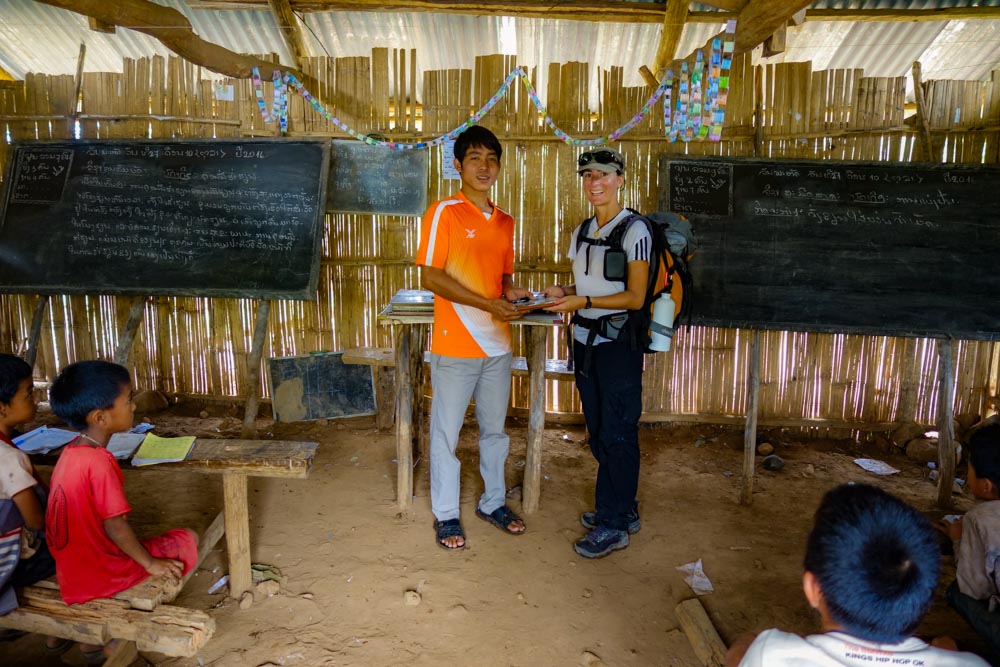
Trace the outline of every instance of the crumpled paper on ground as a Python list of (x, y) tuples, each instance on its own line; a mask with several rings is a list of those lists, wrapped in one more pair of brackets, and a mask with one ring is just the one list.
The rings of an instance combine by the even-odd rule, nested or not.
[(878, 460), (867, 458), (858, 458), (854, 459), (854, 463), (868, 471), (878, 475), (891, 475), (901, 472), (886, 463)]
[(684, 580), (698, 596), (713, 593), (714, 589), (712, 583), (704, 573), (701, 558), (695, 562), (687, 564), (674, 568), (685, 575)]

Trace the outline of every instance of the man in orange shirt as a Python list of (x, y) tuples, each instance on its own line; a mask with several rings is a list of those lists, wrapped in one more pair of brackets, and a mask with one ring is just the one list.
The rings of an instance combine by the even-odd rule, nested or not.
[(454, 146), (455, 167), (461, 174), (461, 190), (453, 197), (432, 203), (423, 219), (416, 264), (421, 267), (421, 285), (436, 294), (430, 367), (433, 392), (430, 431), (431, 496), (437, 543), (445, 549), (463, 549), (466, 541), (459, 518), (460, 463), (455, 454), (459, 435), (470, 399), (474, 397), (479, 428), (480, 471), (486, 486), (477, 506), (476, 515), (510, 534), (522, 534), (526, 524), (505, 504), (506, 489), (504, 469), (510, 443), (504, 429), (511, 384), (511, 336), (509, 322), (522, 315), (511, 302), (531, 293), (513, 285), (513, 218), (490, 202), (488, 194), (499, 174), (502, 147), (492, 131), (475, 125), (460, 134)]

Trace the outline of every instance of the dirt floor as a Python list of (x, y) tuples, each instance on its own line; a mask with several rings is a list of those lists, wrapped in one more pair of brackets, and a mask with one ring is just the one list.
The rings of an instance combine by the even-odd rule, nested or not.
[[(694, 595), (676, 567), (701, 559), (716, 592), (699, 598), (727, 643), (743, 632), (775, 626), (804, 633), (815, 629), (815, 618), (801, 594), (801, 560), (811, 515), (825, 489), (847, 481), (875, 483), (926, 510), (932, 510), (937, 491), (920, 466), (900, 456), (879, 454), (848, 441), (814, 440), (790, 433), (768, 433), (787, 466), (775, 473), (758, 468), (753, 506), (737, 505), (743, 432), (702, 425), (644, 427), (641, 431), (642, 467), (639, 491), (642, 528), (627, 549), (602, 560), (588, 561), (574, 554), (571, 544), (584, 533), (578, 514), (591, 508), (595, 463), (585, 443), (584, 427), (549, 426), (545, 434), (541, 510), (527, 517), (527, 534), (510, 537), (473, 515), (480, 489), (474, 423), (468, 423), (462, 438), (462, 512), (469, 546), (462, 552), (447, 552), (434, 545), (427, 464), (420, 462), (415, 475), (416, 498), (411, 509), (401, 512), (395, 503), (394, 435), (375, 431), (371, 419), (283, 424), (259, 421), (260, 437), (311, 440), (321, 445), (309, 480), (250, 479), (252, 561), (279, 567), (283, 576), (278, 595), (261, 596), (245, 611), (223, 591), (209, 595), (206, 590), (226, 571), (223, 542), (210, 556), (176, 603), (208, 611), (217, 623), (216, 634), (195, 658), (148, 657), (155, 665), (237, 667), (349, 665), (373, 667), (396, 665), (550, 666), (597, 665), (700, 665), (674, 615), (675, 605)], [(135, 510), (129, 520), (141, 535), (183, 525), (202, 532), (221, 507), (221, 482), (217, 476), (126, 471), (126, 490)], [(149, 418), (161, 435), (194, 434), (203, 437), (238, 437), (239, 421), (232, 416), (197, 417), (199, 408), (179, 406)], [(83, 664), (77, 649), (59, 659), (43, 655), (40, 635), (0, 644), (0, 666)], [(966, 649), (982, 648), (963, 621), (939, 598), (921, 629), (922, 635), (950, 634)], [(507, 478), (516, 510), (524, 458), (526, 423), (512, 420)], [(879, 478), (852, 463), (858, 454), (884, 459), (902, 472)], [(419, 604), (407, 605), (406, 591), (419, 592)], [(947, 558), (944, 585), (953, 578), (953, 561)], [(972, 505), (968, 497), (957, 500), (962, 511)]]

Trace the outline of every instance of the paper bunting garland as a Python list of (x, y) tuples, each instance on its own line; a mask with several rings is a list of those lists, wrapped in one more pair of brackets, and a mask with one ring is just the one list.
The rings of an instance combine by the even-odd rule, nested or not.
[(523, 68), (517, 67), (509, 73), (494, 95), (463, 123), (445, 134), (425, 141), (405, 142), (387, 140), (358, 132), (334, 115), (291, 73), (273, 72), (274, 96), (270, 111), (266, 107), (262, 81), (258, 69), (254, 67), (252, 76), (257, 103), (265, 123), (278, 121), (282, 132), (287, 132), (288, 88), (293, 88), (324, 118), (352, 137), (367, 144), (397, 150), (421, 150), (454, 139), (466, 129), (476, 124), (507, 95), (516, 78), (520, 78), (529, 98), (544, 122), (561, 141), (574, 147), (593, 147), (617, 141), (646, 118), (662, 98), (663, 102), (664, 136), (671, 142), (698, 140), (720, 141), (729, 86), (729, 77), (735, 38), (735, 20), (729, 20), (724, 40), (714, 39), (707, 63), (701, 51), (697, 52), (694, 68), (690, 69), (687, 61), (681, 64), (680, 78), (675, 87), (674, 70), (668, 70), (664, 79), (637, 113), (619, 128), (605, 135), (589, 139), (577, 139), (559, 128), (547, 111)]

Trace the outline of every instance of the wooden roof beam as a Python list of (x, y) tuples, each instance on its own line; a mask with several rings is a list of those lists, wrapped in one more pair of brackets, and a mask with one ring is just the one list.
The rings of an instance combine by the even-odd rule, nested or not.
[[(763, 43), (766, 39), (785, 26), (801, 10), (810, 4), (812, 0), (751, 0), (740, 12), (737, 19), (734, 54), (744, 53)], [(709, 38), (705, 44), (684, 58), (674, 60), (654, 72), (657, 80), (662, 80), (666, 71), (671, 68), (677, 73), (680, 69), (680, 64), (684, 61), (691, 63), (695, 61), (695, 53), (700, 50), (707, 54), (711, 49), (712, 43), (716, 38), (724, 39), (725, 32), (721, 32)]]
[(302, 69), (304, 58), (309, 56), (307, 51), (298, 19), (292, 11), (289, 0), (267, 0), (277, 22), (287, 49), (294, 59), (296, 67)]
[(304, 85), (315, 90), (315, 80), (296, 69), (285, 67), (263, 59), (234, 52), (205, 40), (198, 36), (185, 16), (175, 9), (157, 4), (148, 0), (118, 0), (114, 3), (103, 0), (34, 0), (37, 2), (78, 13), (108, 25), (128, 28), (154, 37), (175, 53), (195, 64), (226, 76), (243, 79), (250, 78), (254, 67), (260, 68), (263, 77), (268, 80), (272, 71), (278, 68), (293, 72)]
[(664, 13), (663, 26), (658, 47), (655, 54), (652, 71), (657, 72), (663, 71), (665, 64), (673, 59), (680, 42), (689, 11), (689, 0), (668, 0)]
[[(662, 23), (664, 11), (659, 4), (615, 0), (486, 0), (288, 0), (292, 10), (302, 13), (328, 11), (417, 12), (549, 18), (585, 21), (603, 21), (633, 23)], [(1000, 18), (1000, 6), (979, 6), (918, 10), (870, 9), (806, 9), (806, 19), (816, 21), (935, 21)], [(687, 23), (721, 23), (738, 15), (749, 3), (745, 0), (708, 0), (702, 3), (724, 10), (688, 12)], [(191, 8), (210, 10), (260, 10), (267, 7), (269, 0), (184, 0)]]

